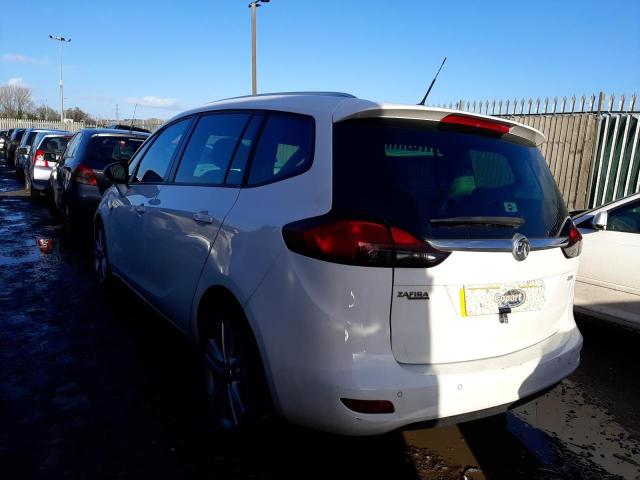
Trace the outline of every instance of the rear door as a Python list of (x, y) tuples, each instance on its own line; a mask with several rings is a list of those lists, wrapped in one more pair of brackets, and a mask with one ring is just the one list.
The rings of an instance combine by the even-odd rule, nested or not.
[(230, 166), (235, 156), (248, 156), (249, 146), (257, 131), (257, 122), (250, 122), (252, 113), (214, 113), (200, 116), (174, 170), (173, 180), (162, 187), (152, 205), (148, 206), (145, 222), (146, 270), (152, 273), (145, 284), (149, 298), (159, 309), (182, 327), (186, 329), (192, 300), (204, 263), (214, 243), (222, 222), (237, 199), (241, 178), (226, 182)]
[[(528, 347), (556, 333), (570, 314), (576, 260), (566, 259), (559, 247), (549, 248), (562, 242), (568, 226), (566, 208), (543, 158), (536, 147), (489, 133), (477, 133), (468, 129), (446, 129), (432, 122), (419, 122), (394, 119), (340, 121), (334, 130), (334, 209), (348, 210), (350, 215), (379, 219), (428, 242), (439, 259), (440, 251), (450, 255), (428, 268), (412, 266), (410, 257), (405, 268), (395, 268), (390, 318), (393, 354), (402, 363), (433, 364), (465, 361), (502, 355)], [(526, 259), (515, 259), (514, 242), (519, 236), (528, 237), (532, 250)]]

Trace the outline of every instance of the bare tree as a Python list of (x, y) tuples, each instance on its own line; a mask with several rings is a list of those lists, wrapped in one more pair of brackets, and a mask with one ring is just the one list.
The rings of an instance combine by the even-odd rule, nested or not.
[(54, 121), (59, 120), (60, 116), (59, 112), (45, 105), (41, 105), (33, 111), (34, 118), (39, 120)]
[(75, 122), (95, 123), (95, 121), (90, 115), (77, 107), (73, 107), (75, 108), (70, 108), (66, 110), (65, 115), (66, 118), (71, 119)]
[(32, 91), (30, 88), (18, 85), (7, 84), (0, 87), (0, 116), (11, 118), (16, 118), (20, 119), (26, 117), (28, 113), (34, 109), (34, 105)]

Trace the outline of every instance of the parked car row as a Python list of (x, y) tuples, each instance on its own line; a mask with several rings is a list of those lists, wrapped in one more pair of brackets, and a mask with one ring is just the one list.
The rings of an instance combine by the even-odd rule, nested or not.
[(538, 147), (545, 137), (533, 128), (503, 119), (420, 106), (381, 104), (358, 99), (348, 94), (322, 93), (259, 95), (217, 102), (179, 114), (151, 135), (113, 130), (85, 130), (74, 135), (53, 168), (49, 182), (51, 208), (72, 223), (93, 227), (95, 276), (104, 286), (117, 276), (195, 343), (201, 354), (209, 403), (219, 425), (234, 430), (258, 424), (273, 410), (292, 422), (348, 436), (378, 434), (416, 423), (454, 422), (498, 413), (540, 394), (566, 377), (578, 367), (582, 338), (573, 318), (573, 294), (583, 242)]
[(83, 222), (90, 232), (94, 213), (103, 192), (111, 183), (104, 178), (102, 171), (105, 165), (117, 161), (127, 161), (150, 134), (139, 131), (124, 130), (125, 125), (114, 125), (113, 129), (98, 129), (88, 128), (74, 134), (68, 131), (35, 128), (17, 129), (5, 132), (6, 158), (9, 164), (15, 167), (17, 177), (24, 180), (25, 189), (34, 200), (43, 197), (48, 197), (53, 217), (63, 218), (70, 231)]

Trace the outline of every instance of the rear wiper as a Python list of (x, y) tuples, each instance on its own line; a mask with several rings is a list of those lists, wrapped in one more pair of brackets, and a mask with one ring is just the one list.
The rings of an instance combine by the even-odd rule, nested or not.
[(430, 223), (435, 224), (458, 225), (481, 225), (507, 227), (517, 227), (525, 223), (524, 218), (520, 217), (483, 216), (460, 216), (462, 217), (441, 218), (431, 219)]

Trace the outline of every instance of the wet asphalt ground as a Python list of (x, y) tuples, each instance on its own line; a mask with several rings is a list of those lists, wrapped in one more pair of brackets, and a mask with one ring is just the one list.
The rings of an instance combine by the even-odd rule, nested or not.
[[(230, 436), (210, 427), (202, 399), (198, 358), (189, 344), (140, 300), (121, 286), (105, 294), (95, 285), (92, 272), (90, 242), (66, 238), (62, 228), (50, 218), (46, 202), (31, 203), (12, 171), (0, 160), (0, 479), (194, 478), (350, 478), (436, 479), (485, 478), (563, 479), (640, 478), (640, 335), (580, 319), (585, 342), (580, 369), (548, 394), (505, 415), (454, 426), (402, 432), (371, 438), (343, 438), (306, 430), (278, 422), (267, 432), (250, 438)], [(54, 239), (52, 252), (43, 254), (36, 246), (36, 238)]]

